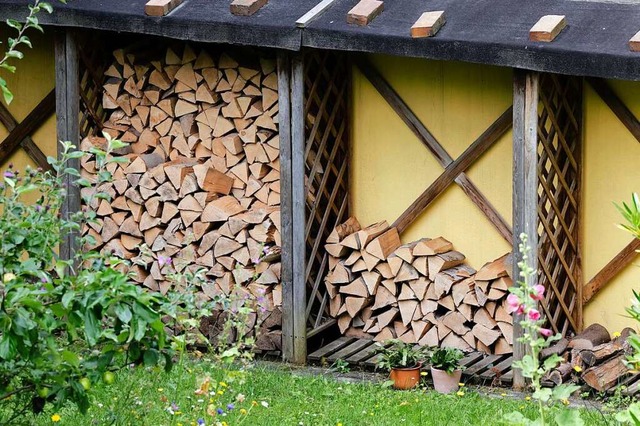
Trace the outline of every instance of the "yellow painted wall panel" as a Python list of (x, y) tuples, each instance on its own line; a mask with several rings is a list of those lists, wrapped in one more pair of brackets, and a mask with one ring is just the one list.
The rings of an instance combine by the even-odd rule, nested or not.
[[(352, 211), (364, 225), (383, 219), (393, 222), (444, 170), (431, 154), (414, 135), (363, 76), (354, 70), (352, 144), (350, 176)], [(512, 84), (511, 69), (447, 62), (430, 61), (382, 56), (373, 56), (371, 61), (436, 138), (455, 159), (494, 121), (512, 104)], [(425, 237), (443, 236), (452, 241), (456, 249), (465, 254), (472, 266), (478, 267), (510, 250), (510, 246), (503, 240), (484, 216), (458, 187), (454, 184), (407, 229), (401, 239), (406, 242)], [(507, 221), (511, 221), (511, 133), (509, 132), (469, 170), (469, 175)]]
[[(640, 192), (640, 144), (589, 86), (585, 84), (585, 102), (583, 204), (583, 266), (585, 281), (589, 280), (624, 247), (631, 241), (632, 236), (614, 226), (622, 220), (613, 203), (630, 200), (631, 192)], [(622, 272), (586, 306), (584, 313), (586, 326), (594, 322), (600, 322), (612, 331), (619, 330), (626, 326), (635, 326), (634, 321), (625, 317), (624, 307), (630, 304), (633, 289), (640, 290), (640, 269), (632, 264)], [(636, 116), (640, 118), (640, 83), (617, 81), (609, 81), (615, 91)]]

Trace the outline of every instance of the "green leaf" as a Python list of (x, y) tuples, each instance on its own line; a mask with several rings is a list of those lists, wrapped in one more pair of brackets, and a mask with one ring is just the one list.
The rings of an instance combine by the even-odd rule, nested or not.
[(128, 305), (124, 304), (120, 304), (115, 306), (115, 312), (118, 317), (123, 323), (127, 324), (131, 321), (132, 317), (132, 313), (130, 308)]
[(96, 344), (100, 334), (100, 325), (98, 320), (93, 310), (89, 309), (90, 310), (85, 311), (84, 319), (85, 323), (85, 334), (87, 339), (87, 343), (91, 346)]
[(5, 53), (5, 55), (6, 57), (11, 58), (23, 59), (24, 56), (23, 53), (17, 50), (11, 50)]
[(579, 410), (566, 409), (562, 409), (556, 414), (555, 419), (558, 425), (567, 426), (582, 426), (585, 424), (581, 417)]
[(48, 12), (50, 15), (53, 11), (53, 9), (52, 7), (49, 3), (43, 2), (42, 2), (39, 4), (41, 8)]
[(0, 342), (0, 358), (7, 360), (12, 360), (16, 356), (17, 352), (17, 340), (15, 336), (11, 334), (5, 334)]
[(61, 352), (61, 356), (64, 361), (71, 365), (75, 367), (79, 367), (80, 363), (80, 360), (77, 354), (73, 352), (68, 350), (65, 350)]
[(68, 308), (70, 304), (73, 300), (77, 294), (73, 291), (71, 290), (64, 294), (61, 301), (64, 308)]
[(551, 398), (552, 392), (552, 390), (548, 388), (542, 388), (533, 393), (532, 398), (543, 402), (547, 402)]
[(144, 352), (143, 359), (143, 361), (145, 366), (150, 367), (154, 366), (158, 363), (160, 355), (158, 351), (154, 349), (149, 349)]
[(6, 22), (6, 24), (10, 27), (15, 29), (19, 31), (22, 29), (22, 24), (16, 20), (14, 19), (7, 19)]
[(10, 92), (4, 79), (0, 78), (0, 89), (2, 92), (4, 99), (7, 104), (11, 103), (14, 97), (12, 93)]
[(552, 394), (552, 398), (559, 401), (568, 399), (572, 394), (581, 387), (574, 385), (562, 384), (564, 385), (559, 385), (554, 388)]

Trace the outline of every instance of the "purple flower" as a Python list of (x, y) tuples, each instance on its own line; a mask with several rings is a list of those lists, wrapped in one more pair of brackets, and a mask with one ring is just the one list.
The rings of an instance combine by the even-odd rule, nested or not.
[(263, 249), (263, 253), (265, 254), (269, 253), (270, 249), (270, 247), (266, 246)]
[(198, 426), (205, 426), (205, 422), (204, 419), (201, 418), (197, 420), (197, 422)]
[(219, 408), (216, 409), (217, 414), (222, 415), (224, 413), (223, 409)]
[(172, 402), (171, 405), (171, 410), (175, 412), (175, 411), (179, 411), (179, 406), (174, 402)]
[(46, 276), (42, 276), (44, 277), (41, 277), (41, 281), (42, 283), (46, 283), (48, 282), (48, 278)]
[(159, 255), (157, 260), (160, 267), (162, 267), (166, 265), (170, 265), (172, 261), (173, 260), (169, 257)]
[(257, 265), (258, 264), (260, 263), (260, 259), (259, 258), (256, 258), (252, 259), (253, 264)]
[(36, 213), (37, 212), (41, 212), (42, 210), (42, 206), (38, 204), (38, 205), (35, 206)]
[(9, 171), (5, 171), (4, 173), (4, 177), (7, 178), (14, 178), (15, 176), (15, 174), (13, 172)]
[(229, 410), (233, 410), (235, 407), (233, 403), (229, 403), (227, 406), (228, 411)]

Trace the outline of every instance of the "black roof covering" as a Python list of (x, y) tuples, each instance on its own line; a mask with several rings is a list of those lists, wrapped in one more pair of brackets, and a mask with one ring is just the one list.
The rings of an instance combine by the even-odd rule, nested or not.
[[(58, 26), (77, 27), (164, 36), (172, 38), (204, 42), (229, 43), (298, 50), (301, 44), (301, 33), (295, 26), (295, 21), (315, 5), (318, 0), (273, 0), (251, 17), (236, 16), (230, 13), (230, 0), (183, 0), (183, 3), (165, 17), (150, 17), (145, 15), (144, 6), (148, 0), (68, 0), (66, 5), (53, 0), (48, 0), (54, 8), (54, 14), (40, 13), (37, 18), (43, 23)], [(24, 17), (27, 13), (26, 0), (0, 0), (0, 15), (2, 19)]]
[[(296, 28), (295, 21), (321, 0), (273, 0), (251, 17), (233, 16), (229, 10), (230, 0), (183, 0), (183, 4), (163, 18), (149, 17), (144, 14), (145, 0), (68, 0), (67, 6), (55, 2), (53, 15), (40, 14), (39, 18), (45, 24), (147, 34), (195, 41), (240, 44), (296, 50), (306, 47), (382, 53), (405, 56), (484, 63), (558, 73), (636, 80), (640, 80), (640, 52), (629, 51), (628, 41), (640, 28), (640, 4), (618, 3), (614, 0), (598, 1), (550, 0), (384, 0), (384, 12), (365, 28), (346, 24), (346, 13), (359, 0), (338, 0), (325, 12), (305, 28)], [(551, 43), (528, 41), (528, 31), (540, 17), (549, 14), (565, 14), (569, 26)], [(412, 39), (409, 34), (410, 27), (423, 12), (429, 10), (444, 10), (448, 21), (434, 38)], [(26, 0), (0, 0), (0, 18), (23, 18), (26, 14)]]
[[(384, 0), (384, 12), (365, 28), (347, 24), (345, 19), (347, 12), (355, 2), (351, 0), (337, 0), (333, 7), (306, 29), (303, 34), (303, 45), (311, 47), (386, 53), (396, 55), (475, 62), (567, 74), (596, 76), (640, 81), (640, 52), (630, 52), (628, 44), (629, 39), (640, 30), (640, 4), (620, 4), (589, 1), (549, 0)], [(528, 41), (530, 28), (544, 15), (550, 14), (566, 15), (568, 25), (552, 43)], [(444, 10), (447, 22), (434, 38), (412, 39), (409, 34), (410, 27), (425, 10)]]

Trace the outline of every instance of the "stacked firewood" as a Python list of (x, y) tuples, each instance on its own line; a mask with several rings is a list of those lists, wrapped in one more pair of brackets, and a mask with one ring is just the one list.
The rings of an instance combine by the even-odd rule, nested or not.
[[(96, 240), (93, 249), (108, 250), (125, 259), (136, 259), (133, 279), (152, 290), (166, 293), (171, 285), (167, 274), (205, 267), (208, 281), (202, 288), (203, 297), (212, 297), (221, 293), (244, 292), (264, 301), (266, 311), (256, 318), (256, 327), (262, 327), (262, 336), (273, 336), (267, 343), (263, 337), (263, 349), (269, 350), (280, 346), (281, 268), (278, 255), (265, 260), (266, 249), (280, 246), (280, 174), (276, 61), (269, 59), (241, 64), (227, 54), (215, 55), (183, 45), (180, 49), (168, 48), (155, 59), (118, 49), (113, 54), (115, 60), (107, 69), (102, 103), (107, 115), (104, 131), (131, 144), (115, 153), (129, 161), (108, 165), (114, 181), (95, 189), (100, 193), (110, 194), (111, 201), (97, 198), (92, 206), (98, 219), (84, 230)], [(82, 175), (92, 180), (97, 173), (95, 157), (90, 152), (93, 146), (104, 148), (105, 139), (90, 137), (82, 141), (82, 149), (88, 153), (81, 161)]]
[(601, 325), (596, 323), (589, 326), (582, 332), (571, 338), (564, 338), (542, 352), (540, 358), (545, 359), (553, 354), (560, 355), (564, 361), (548, 374), (545, 379), (555, 384), (570, 383), (584, 384), (598, 392), (607, 391), (637, 372), (633, 372), (624, 364), (625, 358), (632, 353), (632, 349), (626, 339), (635, 332), (631, 328), (623, 329), (620, 335), (612, 339), (608, 331)]
[(465, 264), (465, 256), (454, 250), (452, 244), (444, 238), (425, 239), (402, 245), (397, 230), (384, 221), (362, 228), (353, 216), (335, 229), (327, 239), (325, 248), (329, 255), (330, 271), (324, 281), (330, 298), (329, 312), (336, 319), (341, 332), (347, 335), (383, 341), (396, 338), (406, 342), (430, 346), (446, 346), (469, 350), (479, 350), (489, 353), (504, 354), (512, 351), (512, 317), (506, 312), (506, 297), (512, 282), (508, 275), (510, 258), (506, 256), (487, 264), (477, 271)]

